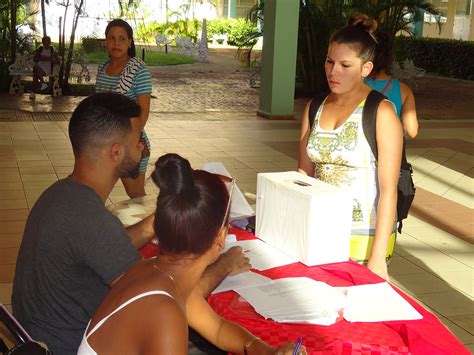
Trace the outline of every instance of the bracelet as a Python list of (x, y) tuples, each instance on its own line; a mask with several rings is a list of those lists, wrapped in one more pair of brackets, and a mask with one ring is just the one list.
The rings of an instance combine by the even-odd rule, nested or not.
[(247, 352), (254, 343), (258, 340), (259, 340), (261, 339), (257, 337), (253, 337), (252, 339), (247, 342), (244, 346), (244, 354), (247, 354)]

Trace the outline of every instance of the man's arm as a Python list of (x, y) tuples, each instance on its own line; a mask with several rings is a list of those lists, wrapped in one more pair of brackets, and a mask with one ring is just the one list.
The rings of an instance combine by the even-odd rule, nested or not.
[(226, 252), (220, 255), (217, 260), (206, 268), (199, 282), (196, 286), (196, 290), (203, 298), (207, 298), (218, 285), (223, 281), (226, 276), (235, 275), (250, 270), (251, 266), (249, 260), (245, 255), (241, 247), (232, 247)]
[(154, 219), (154, 213), (140, 222), (126, 228), (132, 243), (136, 249), (140, 249), (145, 245), (150, 242), (155, 235), (153, 227)]

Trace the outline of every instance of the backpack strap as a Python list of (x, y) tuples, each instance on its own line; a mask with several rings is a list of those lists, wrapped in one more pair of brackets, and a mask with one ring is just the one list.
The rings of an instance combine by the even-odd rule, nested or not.
[(325, 95), (320, 95), (313, 98), (311, 101), (309, 109), (308, 116), (310, 128), (311, 130), (314, 123), (315, 117), (319, 108), (327, 96), (327, 95), (323, 94)]
[(378, 154), (376, 138), (376, 119), (378, 107), (381, 101), (382, 101), (388, 98), (376, 90), (372, 90), (367, 97), (363, 110), (362, 117), (362, 121), (363, 131), (366, 139), (377, 161), (378, 159)]
[[(371, 148), (372, 152), (378, 161), (378, 152), (376, 138), (376, 119), (378, 107), (381, 101), (388, 99), (386, 96), (375, 90), (372, 90), (367, 97), (363, 110), (362, 119), (363, 131), (368, 143)], [(408, 170), (412, 169), (406, 158), (405, 147), (405, 138), (403, 138), (403, 143), (401, 161), (401, 168)]]

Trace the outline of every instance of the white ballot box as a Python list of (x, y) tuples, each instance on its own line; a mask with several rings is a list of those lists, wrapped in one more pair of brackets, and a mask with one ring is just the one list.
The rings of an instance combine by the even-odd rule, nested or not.
[(336, 262), (347, 261), (349, 257), (352, 211), (353, 204), (351, 194), (347, 191), (294, 171), (289, 172), (269, 173), (259, 173), (257, 179), (256, 236), (267, 243), (308, 266)]

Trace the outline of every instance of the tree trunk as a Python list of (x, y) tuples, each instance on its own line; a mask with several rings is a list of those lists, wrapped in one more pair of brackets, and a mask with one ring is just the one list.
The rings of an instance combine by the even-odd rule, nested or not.
[(64, 80), (64, 76), (65, 60), (64, 55), (65, 57), (65, 27), (68, 9), (69, 7), (69, 1), (68, 1), (63, 5), (65, 6), (64, 17), (62, 21), (62, 30), (60, 33), (60, 40), (59, 55), (61, 58), (61, 64), (59, 74), (59, 82), (61, 87), (63, 87), (65, 81)]
[(16, 57), (16, 47), (17, 29), (16, 31), (17, 23), (17, 9), (18, 5), (17, 0), (10, 0), (10, 17), (11, 21), (10, 38), (10, 58), (12, 63), (15, 61)]
[(43, 37), (47, 36), (46, 23), (45, 3), (45, 0), (41, 0), (41, 7), (42, 23), (43, 33)]
[(79, 5), (75, 7), (75, 11), (72, 28), (71, 32), (69, 48), (67, 58), (65, 72), (64, 83), (67, 87), (70, 74), (72, 63), (74, 46), (75, 34), (77, 28), (79, 17), (82, 11), (83, 3), (84, 5), (84, 0), (80, 0), (80, 1)]
[(122, 3), (122, 0), (117, 0), (119, 7), (119, 16), (121, 19), (124, 15), (125, 11), (124, 7)]

